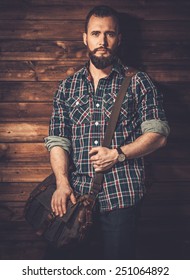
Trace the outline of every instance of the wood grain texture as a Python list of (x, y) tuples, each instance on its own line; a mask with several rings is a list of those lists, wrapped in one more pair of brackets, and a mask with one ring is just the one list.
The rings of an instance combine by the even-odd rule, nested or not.
[[(63, 2), (57, 4), (51, 1), (48, 6), (41, 6), (40, 3), (34, 3), (37, 5), (30, 5), (30, 10), (25, 3), (21, 4), (21, 2), (15, 5), (14, 9), (10, 9), (8, 5), (1, 8), (0, 13), (0, 19), (14, 19), (25, 20), (23, 19), (32, 20), (54, 20), (55, 18), (60, 20), (64, 19), (67, 20), (72, 19), (83, 20), (91, 7), (93, 7), (93, 3), (88, 1), (85, 5), (81, 5), (81, 2), (74, 5), (70, 2), (63, 4)], [(189, 20), (189, 15), (187, 6), (180, 5), (179, 1), (172, 3), (172, 10), (170, 5), (164, 5), (160, 3), (145, 2), (137, 5), (136, 1), (128, 2), (127, 7), (122, 0), (120, 3), (115, 4), (114, 1), (109, 1), (108, 5), (110, 5), (118, 10), (118, 12), (123, 13), (143, 19), (148, 20)], [(42, 3), (47, 5), (47, 0)], [(95, 1), (98, 2), (102, 5), (102, 1)]]
[(43, 142), (45, 137), (48, 135), (48, 121), (47, 123), (25, 122), (27, 123), (20, 122), (22, 123), (16, 122), (9, 122), (5, 123), (0, 123), (0, 141), (3, 142)]
[(171, 130), (167, 146), (153, 153), (145, 158), (147, 192), (143, 205), (138, 238), (138, 259), (190, 259), (190, 203), (190, 150), (189, 146), (190, 138), (189, 122), (190, 104), (190, 2), (186, 0), (163, 0), (157, 1), (143, 0), (125, 1), (103, 0), (90, 1), (82, 0), (78, 1), (74, 0), (0, 0), (0, 153), (0, 259), (43, 259), (46, 249), (46, 244), (35, 235), (33, 231), (24, 220), (23, 211), (25, 203), (30, 193), (40, 181), (52, 172), (49, 162), (49, 154), (44, 145), (44, 139), (48, 134), (49, 119), (51, 114), (53, 97), (60, 80), (64, 79), (82, 67), (88, 58), (85, 46), (82, 41), (82, 34), (84, 30), (84, 21), (86, 14), (94, 5), (107, 4), (119, 10), (124, 28), (123, 41), (119, 54), (126, 62), (147, 72), (157, 85), (164, 96), (164, 105)]
[(27, 119), (27, 121), (35, 121), (35, 119), (41, 121), (46, 121), (48, 122), (51, 116), (52, 110), (52, 103), (41, 103), (37, 104), (33, 103), (3, 103), (5, 104), (0, 104), (0, 120), (9, 121), (21, 120), (23, 121)]
[[(10, 37), (13, 39), (20, 39), (27, 40), (25, 39), (40, 40), (41, 38), (45, 38), (48, 40), (62, 40), (63, 37), (66, 40), (81, 40), (84, 29), (84, 22), (77, 20), (73, 21), (53, 20), (49, 21), (45, 20), (41, 21), (25, 20), (8, 20), (6, 26), (3, 20), (0, 20), (0, 39), (9, 39)], [(141, 40), (169, 40), (174, 41), (179, 40), (190, 41), (190, 36), (188, 32), (190, 26), (189, 21), (146, 21), (140, 20), (138, 29)], [(129, 32), (136, 30), (132, 25)]]
[(51, 82), (53, 81), (47, 82), (7, 82), (4, 81), (0, 82), (0, 99), (1, 103), (4, 102), (33, 102), (37, 104), (41, 102), (53, 102), (53, 96), (58, 86), (58, 82)]
[(23, 143), (6, 143), (0, 144), (0, 162), (37, 162), (35, 163), (42, 162), (49, 162), (49, 153), (45, 147), (44, 143), (25, 143), (21, 142)]
[(32, 164), (25, 162), (24, 164), (22, 163), (12, 164), (8, 164), (4, 163), (1, 167), (0, 176), (0, 182), (27, 182), (25, 183), (34, 182), (39, 182), (46, 178), (52, 172), (51, 170), (50, 163), (48, 166), (48, 163), (44, 164), (41, 163), (37, 165), (36, 164)]

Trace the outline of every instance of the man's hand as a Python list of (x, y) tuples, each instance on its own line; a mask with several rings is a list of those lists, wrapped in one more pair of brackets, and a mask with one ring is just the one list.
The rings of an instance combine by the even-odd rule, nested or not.
[(117, 162), (118, 154), (117, 150), (115, 149), (111, 149), (104, 147), (98, 146), (100, 147), (95, 147), (91, 149), (89, 153), (90, 157), (90, 160), (96, 172), (100, 171), (104, 171), (109, 169), (110, 168)]
[(66, 205), (69, 198), (74, 205), (76, 203), (76, 199), (73, 193), (73, 191), (67, 179), (65, 179), (63, 180), (58, 182), (58, 181), (56, 182), (57, 188), (53, 194), (51, 202), (51, 206), (53, 211), (56, 215), (63, 216), (66, 212)]

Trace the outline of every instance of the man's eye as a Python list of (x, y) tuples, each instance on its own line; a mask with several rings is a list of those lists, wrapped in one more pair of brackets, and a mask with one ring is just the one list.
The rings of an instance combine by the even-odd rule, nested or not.
[(94, 36), (98, 36), (99, 34), (99, 32), (93, 32), (92, 35)]
[(113, 32), (109, 32), (107, 33), (109, 37), (115, 37), (116, 34)]

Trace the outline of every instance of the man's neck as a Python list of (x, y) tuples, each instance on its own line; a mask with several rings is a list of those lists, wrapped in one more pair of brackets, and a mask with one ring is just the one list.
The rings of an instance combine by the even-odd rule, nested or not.
[(98, 81), (102, 78), (107, 77), (110, 73), (112, 69), (112, 65), (104, 69), (99, 69), (94, 66), (90, 60), (89, 70), (93, 79), (93, 80), (97, 82)]

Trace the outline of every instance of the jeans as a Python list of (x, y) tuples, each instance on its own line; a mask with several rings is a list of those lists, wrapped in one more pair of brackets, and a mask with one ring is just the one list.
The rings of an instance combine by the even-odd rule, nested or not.
[(110, 260), (135, 259), (136, 247), (136, 241), (137, 227), (140, 214), (141, 202), (136, 205), (122, 209), (116, 209), (112, 211), (103, 213), (95, 213), (95, 220), (90, 232), (86, 240), (77, 247), (65, 247), (61, 249), (57, 250), (50, 248), (49, 254), (46, 255), (45, 259), (65, 259), (69, 260), (76, 259), (82, 260), (87, 259), (101, 260), (99, 259)]
[(127, 208), (114, 210), (110, 212), (106, 213), (100, 215), (100, 227), (102, 233), (102, 237), (103, 259), (135, 259), (136, 247), (136, 243), (137, 225), (139, 214), (139, 206), (133, 206)]

